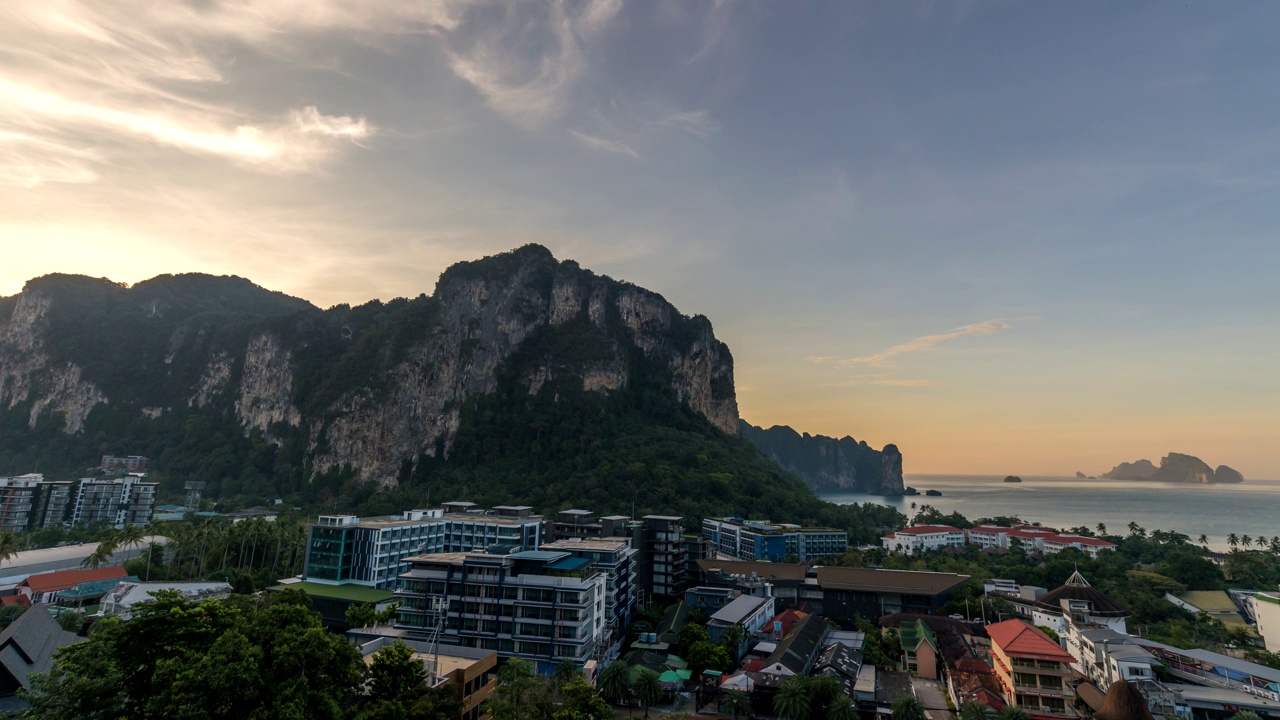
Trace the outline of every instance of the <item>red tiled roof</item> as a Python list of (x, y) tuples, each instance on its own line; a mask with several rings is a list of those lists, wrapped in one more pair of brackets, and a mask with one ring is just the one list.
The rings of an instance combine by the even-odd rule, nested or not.
[(21, 607), (30, 607), (31, 605), (30, 598), (24, 594), (17, 594), (0, 598), (0, 605), (15, 605)]
[(127, 577), (127, 573), (122, 566), (91, 569), (69, 570), (30, 576), (19, 585), (31, 588), (33, 593), (39, 593), (52, 592), (67, 589), (81, 583)]
[(958, 533), (962, 532), (959, 528), (942, 525), (917, 525), (895, 531), (900, 535), (915, 535), (945, 533)]
[(1070, 662), (1075, 659), (1042, 631), (1020, 620), (1013, 619), (996, 624), (988, 625), (986, 629), (993, 644), (998, 645), (1008, 656), (1023, 657)]

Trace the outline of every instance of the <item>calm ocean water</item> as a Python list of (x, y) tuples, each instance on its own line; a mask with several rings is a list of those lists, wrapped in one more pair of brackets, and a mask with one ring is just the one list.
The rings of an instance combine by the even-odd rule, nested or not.
[[(1003, 477), (946, 475), (906, 475), (906, 484), (920, 491), (921, 495), (895, 498), (858, 494), (824, 494), (823, 499), (836, 503), (875, 502), (897, 508), (909, 516), (911, 503), (930, 504), (946, 514), (956, 510), (970, 519), (1007, 515), (1060, 528), (1105, 524), (1109, 533), (1126, 534), (1131, 519), (1149, 531), (1159, 528), (1188, 534), (1194, 542), (1204, 533), (1213, 549), (1226, 550), (1227, 534), (1274, 537), (1280, 534), (1280, 481), (1250, 480), (1238, 485), (1201, 485), (1022, 476), (1024, 483), (1002, 483)], [(928, 488), (943, 492), (942, 497), (927, 497), (923, 494)]]

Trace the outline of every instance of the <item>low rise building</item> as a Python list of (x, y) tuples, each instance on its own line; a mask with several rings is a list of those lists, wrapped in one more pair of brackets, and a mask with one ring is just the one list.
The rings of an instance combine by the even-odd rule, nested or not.
[(1046, 554), (1055, 554), (1069, 548), (1075, 549), (1096, 558), (1099, 552), (1116, 549), (1115, 544), (1099, 538), (1090, 537), (1068, 532), (1059, 532), (1051, 528), (1032, 525), (1017, 525), (1010, 527), (988, 524), (968, 529), (966, 533), (967, 541), (984, 549), (1011, 549), (1016, 541), (1029, 551), (1037, 551)]
[(1272, 652), (1280, 652), (1280, 592), (1260, 592), (1252, 594), (1249, 599), (1251, 612), (1256, 621), (1256, 627), (1264, 642), (1266, 648)]
[(931, 551), (947, 547), (963, 547), (966, 542), (965, 532), (959, 528), (943, 525), (915, 525), (895, 531), (893, 534), (882, 537), (882, 543), (887, 551), (909, 554)]
[(848, 537), (845, 531), (833, 528), (811, 527), (731, 517), (703, 519), (701, 536), (708, 541), (716, 555), (727, 558), (779, 562), (791, 556), (803, 563), (819, 558), (844, 553), (848, 548)]
[(748, 645), (752, 635), (760, 631), (775, 614), (775, 605), (772, 597), (759, 598), (747, 595), (740, 595), (710, 616), (706, 625), (711, 642), (719, 642), (729, 628), (735, 627), (742, 628), (741, 638), (734, 649), (734, 656), (739, 656)]
[(68, 590), (82, 583), (113, 579), (122, 580), (128, 576), (123, 566), (115, 566), (89, 569), (75, 569), (30, 576), (17, 585), (17, 593), (27, 595), (33, 605), (50, 604), (57, 602), (59, 592)]
[(130, 619), (138, 606), (156, 601), (154, 594), (165, 591), (176, 592), (182, 598), (193, 602), (230, 597), (233, 592), (232, 586), (225, 582), (141, 582), (133, 581), (122, 581), (101, 597), (100, 611), (103, 616)]
[(35, 607), (28, 610), (9, 624), (0, 634), (0, 698), (10, 698), (21, 689), (30, 689), (31, 676), (38, 673), (49, 673), (53, 668), (53, 656), (58, 649), (82, 641), (76, 634), (63, 630), (53, 616), (45, 608)]
[(1048, 720), (1079, 717), (1071, 704), (1074, 693), (1068, 683), (1074, 658), (1041, 630), (1021, 620), (1015, 619), (987, 626), (986, 630), (990, 638), (993, 668), (1000, 682), (1006, 704), (1022, 707), (1031, 718)]
[(413, 652), (413, 659), (423, 662), (427, 677), (427, 686), (433, 688), (448, 687), (454, 690), (455, 700), (461, 705), (456, 720), (480, 720), (491, 715), (482, 711), (482, 704), (493, 692), (497, 685), (497, 663), (498, 657), (496, 652), (456, 646), (433, 645), (417, 640), (383, 636), (365, 640), (358, 645), (366, 663), (371, 664), (377, 651), (398, 641), (406, 644)]
[(899, 635), (903, 656), (903, 669), (925, 679), (938, 679), (941, 665), (937, 639), (929, 627), (920, 618), (902, 624), (899, 628)]
[(941, 614), (943, 607), (957, 588), (968, 580), (970, 576), (936, 572), (889, 570), (871, 568), (819, 567), (816, 571), (816, 584), (822, 593), (820, 602), (811, 604), (816, 611), (844, 625), (852, 625), (858, 619), (875, 619), (893, 613)]

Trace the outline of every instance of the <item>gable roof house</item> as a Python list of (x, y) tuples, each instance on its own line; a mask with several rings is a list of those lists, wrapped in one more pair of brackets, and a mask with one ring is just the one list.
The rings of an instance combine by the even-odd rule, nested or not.
[(50, 613), (43, 608), (35, 607), (26, 611), (0, 633), (0, 698), (15, 695), (19, 687), (28, 688), (30, 674), (45, 673), (51, 671), (53, 654), (59, 648), (79, 642), (83, 639), (62, 629)]

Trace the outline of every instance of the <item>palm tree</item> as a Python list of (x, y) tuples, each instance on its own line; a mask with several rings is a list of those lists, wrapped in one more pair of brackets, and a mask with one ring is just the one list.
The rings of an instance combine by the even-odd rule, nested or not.
[(599, 686), (602, 696), (609, 702), (613, 704), (619, 704), (624, 700), (628, 698), (631, 692), (630, 669), (624, 662), (614, 661), (601, 672)]
[(827, 720), (854, 720), (858, 717), (858, 713), (850, 698), (846, 695), (841, 694), (827, 707), (826, 714)]
[(94, 551), (82, 561), (81, 567), (97, 569), (108, 563), (115, 551), (114, 545), (108, 540), (104, 540), (98, 544)]
[(996, 711), (989, 705), (976, 701), (969, 701), (960, 708), (960, 720), (994, 720), (996, 717)]
[(805, 677), (799, 676), (792, 676), (784, 680), (780, 689), (773, 701), (773, 710), (784, 720), (802, 720), (809, 717), (810, 712), (811, 698)]
[(723, 706), (726, 712), (732, 712), (734, 719), (740, 716), (752, 717), (752, 706), (750, 698), (745, 692), (738, 690), (731, 690), (727, 692), (723, 701)]
[(891, 720), (927, 720), (927, 714), (921, 702), (913, 695), (904, 695), (895, 700), (892, 705), (890, 716)]
[(1136, 536), (1140, 527), (1135, 521), (1130, 521), (1127, 526), (1131, 536)]
[(1240, 537), (1240, 543), (1243, 548), (1247, 550), (1252, 543), (1252, 537), (1246, 534)]
[(550, 679), (552, 685), (557, 691), (566, 684), (573, 679), (580, 676), (580, 667), (570, 659), (566, 658), (559, 663), (553, 671)]
[(637, 673), (633, 684), (633, 688), (638, 699), (645, 709), (645, 717), (649, 718), (649, 708), (661, 699), (664, 693), (659, 680), (659, 674), (648, 668), (641, 667)]
[(740, 625), (735, 624), (724, 629), (717, 643), (727, 649), (731, 657), (731, 661), (737, 663), (739, 653), (746, 638), (745, 628)]
[(1255, 712), (1246, 710), (1242, 710), (1231, 716), (1230, 720), (1261, 720), (1260, 716)]
[(1227, 543), (1233, 553), (1238, 549), (1240, 541), (1239, 537), (1233, 532), (1228, 535), (1227, 539)]
[(1205, 547), (1207, 550), (1208, 546), (1208, 540), (1207, 535), (1202, 533), (1198, 539), (1198, 543)]
[(1107, 529), (1105, 523), (1099, 522), (1096, 527), (1097, 532), (1100, 537), (1106, 535)]
[(1272, 538), (1269, 544), (1269, 548), (1272, 553), (1276, 555), (1280, 555), (1280, 535)]
[(20, 551), (21, 545), (21, 541), (19, 537), (16, 533), (9, 531), (0, 532), (0, 566), (5, 561), (11, 559)]
[(1017, 706), (1008, 706), (998, 714), (997, 720), (1030, 720), (1029, 716), (1025, 710)]

